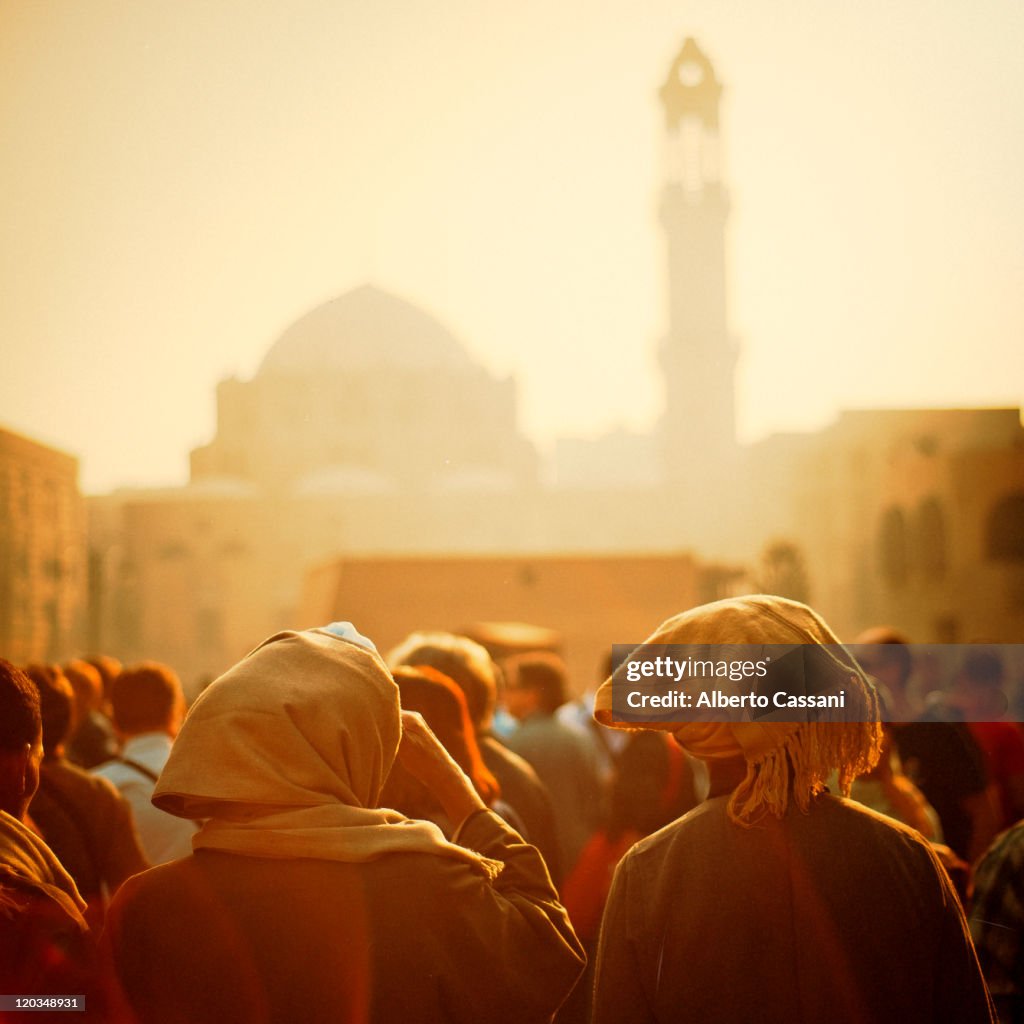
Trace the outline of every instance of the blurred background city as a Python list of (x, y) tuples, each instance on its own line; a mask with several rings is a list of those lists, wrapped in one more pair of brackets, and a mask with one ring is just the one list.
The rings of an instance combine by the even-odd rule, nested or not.
[(990, 4), (983, 19), (965, 5), (673, 4), (523, 4), (504, 10), (457, 1), (407, 4), (6, 5), (0, 15), (0, 105), (4, 371), (0, 386), (0, 652), (14, 661), (61, 660), (86, 651), (173, 664), (191, 694), (272, 632), (350, 618), (384, 648), (417, 627), (465, 631), (492, 644), (561, 649), (582, 689), (614, 643), (640, 642), (663, 617), (714, 598), (761, 590), (812, 602), (844, 639), (884, 621), (919, 642), (1024, 641), (1024, 198), (1023, 11), (1013, 2)]

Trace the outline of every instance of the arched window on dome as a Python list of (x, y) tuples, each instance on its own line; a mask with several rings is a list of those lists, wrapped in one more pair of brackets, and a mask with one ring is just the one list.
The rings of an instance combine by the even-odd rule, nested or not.
[(906, 521), (903, 512), (897, 507), (893, 506), (886, 510), (880, 522), (878, 536), (878, 559), (880, 571), (883, 578), (891, 587), (902, 587), (907, 581), (909, 569)]
[(1009, 494), (1000, 499), (992, 508), (986, 521), (985, 540), (985, 550), (987, 558), (995, 561), (1008, 562), (1024, 562), (1024, 492), (1018, 491)]

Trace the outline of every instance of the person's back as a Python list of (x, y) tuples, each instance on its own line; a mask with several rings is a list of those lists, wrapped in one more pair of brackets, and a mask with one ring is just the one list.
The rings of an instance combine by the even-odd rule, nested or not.
[[(852, 780), (875, 767), (883, 747), (877, 696), (862, 671), (820, 617), (804, 604), (770, 596), (759, 595), (714, 602), (665, 621), (598, 692), (595, 716), (603, 725), (671, 732), (677, 743), (708, 766), (711, 799), (631, 849), (616, 870), (601, 929), (594, 999), (594, 1024), (650, 1024), (691, 1019), (705, 1024), (819, 1024), (990, 1023), (995, 1019), (958, 899), (934, 852), (918, 832), (827, 792), (833, 773), (840, 793), (848, 794)], [(703, 712), (700, 697), (667, 715), (621, 717), (631, 671), (668, 647), (681, 665), (687, 650), (699, 650), (703, 665), (754, 665), (743, 652), (760, 651), (764, 671), (753, 694), (756, 710)]]
[(111, 783), (70, 762), (65, 756), (65, 745), (72, 723), (74, 699), (72, 687), (57, 665), (31, 664), (24, 670), (39, 692), (42, 721), (44, 755), (40, 768), (39, 786), (30, 805), (31, 819), (76, 884), (80, 893), (89, 905), (91, 924), (101, 922), (105, 896), (114, 892), (125, 879), (149, 866), (141, 850), (130, 806)]
[(583, 848), (601, 820), (604, 796), (600, 780), (597, 760), (592, 743), (577, 730), (560, 721), (554, 712), (564, 703), (565, 685), (564, 664), (552, 654), (539, 653), (516, 658), (506, 689), (506, 707), (520, 723), (506, 744), (531, 765), (550, 794), (555, 814), (555, 827), (559, 842), (561, 866), (565, 874), (572, 870)]
[[(481, 1022), (545, 1020), (550, 1012), (550, 993), (565, 975), (564, 959), (543, 957), (548, 923), (536, 902), (555, 897), (546, 887), (544, 867), (535, 849), (522, 843), (491, 814), (479, 814), (466, 825), (459, 842), (505, 864), (493, 885), (457, 862), (423, 854), (395, 854), (361, 864), (309, 859), (289, 862), (201, 850), (192, 857), (156, 868), (128, 882), (112, 908), (106, 928), (117, 950), (116, 967), (133, 1007), (143, 1022), (184, 1021), (194, 1024), (259, 1021), (333, 1024), (337, 1020), (388, 1022)], [(532, 917), (539, 928), (536, 947), (503, 943), (502, 931), (526, 929)]]
[(39, 788), (31, 806), (31, 814), (52, 849), (75, 880), (81, 894), (89, 903), (99, 897), (103, 888), (112, 893), (125, 879), (149, 867), (140, 845), (130, 806), (111, 783), (63, 759), (44, 760), (41, 768)]
[(1018, 724), (1004, 720), (1008, 704), (1005, 666), (998, 648), (970, 645), (954, 683), (953, 705), (964, 713), (968, 728), (984, 759), (998, 809), (998, 829), (1008, 828), (1024, 816), (1024, 737)]
[(193, 822), (173, 817), (153, 805), (151, 799), (157, 779), (167, 760), (184, 711), (184, 701), (179, 680), (169, 667), (154, 662), (146, 662), (124, 669), (114, 681), (110, 694), (115, 726), (124, 741), (120, 756), (97, 767), (95, 773), (111, 782), (131, 806), (137, 832), (144, 854), (151, 864), (160, 864), (189, 854), (196, 827)]
[(943, 840), (958, 856), (971, 861), (984, 851), (994, 834), (996, 826), (995, 809), (986, 789), (987, 781), (983, 755), (965, 722), (946, 719), (949, 709), (933, 707), (922, 711), (909, 696), (914, 660), (909, 638), (891, 627), (879, 626), (864, 631), (857, 637), (855, 651), (858, 662), (882, 686), (893, 742), (905, 774), (920, 791), (939, 817)]
[(486, 734), (479, 737), (481, 756), (501, 787), (502, 796), (519, 817), (526, 831), (524, 838), (539, 849), (554, 883), (558, 885), (562, 878), (562, 856), (558, 844), (558, 833), (555, 827), (555, 806), (552, 802), (550, 793), (529, 761), (510, 750), (495, 736)]
[(977, 865), (970, 919), (970, 926), (982, 970), (998, 1011), (1001, 1024), (1019, 1024), (1024, 1021), (1024, 822), (1020, 822), (999, 836)]
[(12, 816), (0, 809), (0, 993), (31, 995), (80, 994), (92, 986), (92, 949), (87, 926), (82, 914), (84, 908), (72, 881), (43, 842)]
[[(372, 1022), (547, 1021), (567, 995), (582, 967), (582, 953), (538, 853), (487, 808), (468, 778), (415, 713), (400, 710), (397, 687), (375, 652), (332, 628), (273, 636), (203, 692), (189, 714), (154, 793), (154, 803), (177, 817), (205, 819), (189, 857), (135, 876), (118, 891), (107, 914), (106, 950), (121, 990), (140, 1024), (155, 1022)], [(454, 832), (451, 841), (434, 825), (379, 806), (383, 784), (395, 762), (434, 793)]]
[(602, 930), (600, 990), (594, 1022), (695, 1020), (707, 1024), (757, 1021), (761, 1024), (970, 1021), (987, 1020), (985, 996), (955, 893), (927, 843), (917, 833), (852, 802), (822, 794), (806, 814), (792, 806), (782, 819), (769, 818), (756, 829), (739, 829), (726, 813), (727, 796), (713, 798), (633, 848), (619, 867)]
[(529, 763), (550, 794), (554, 813), (555, 830), (559, 840), (559, 855), (563, 870), (570, 870), (600, 819), (603, 797), (597, 773), (597, 765), (591, 749), (584, 738), (552, 716), (540, 714), (523, 721), (508, 741), (509, 748)]
[(28, 807), (35, 793), (43, 750), (39, 691), (23, 672), (0, 657), (0, 993), (11, 995), (82, 994), (92, 989), (90, 936), (82, 913), (85, 907), (73, 882), (47, 845), (26, 824)]

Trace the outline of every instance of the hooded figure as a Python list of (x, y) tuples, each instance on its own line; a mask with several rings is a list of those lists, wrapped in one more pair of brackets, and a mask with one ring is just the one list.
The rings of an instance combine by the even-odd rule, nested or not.
[(959, 902), (946, 875), (927, 843), (914, 831), (826, 791), (827, 779), (835, 771), (841, 792), (878, 760), (881, 737), (876, 697), (866, 677), (819, 616), (803, 604), (767, 595), (715, 602), (667, 620), (644, 644), (715, 646), (719, 657), (733, 644), (788, 651), (807, 694), (843, 694), (842, 714), (811, 708), (798, 714), (769, 711), (766, 715), (680, 710), (620, 722), (612, 693), (625, 682), (621, 669), (598, 690), (594, 717), (608, 727), (669, 731), (686, 751), (707, 763), (712, 789), (706, 802), (632, 848), (617, 868), (602, 925), (596, 970), (594, 1024), (699, 1020), (704, 1024), (829, 1022), (987, 1022), (994, 1019)]
[[(355, 640), (322, 629), (275, 635), (203, 692), (189, 713), (154, 793), (153, 803), (171, 814), (205, 821), (193, 840), (193, 855), (133, 878), (117, 894), (108, 916), (108, 942), (117, 979), (139, 1021), (245, 1022), (547, 1020), (567, 994), (580, 970), (580, 950), (538, 854), (485, 808), (465, 776), (418, 720), (407, 721), (405, 740), (397, 688), (376, 652)], [(449, 842), (436, 826), (378, 807), (380, 791), (401, 748), (408, 746), (458, 826)], [(522, 987), (523, 974), (539, 978), (536, 986)]]

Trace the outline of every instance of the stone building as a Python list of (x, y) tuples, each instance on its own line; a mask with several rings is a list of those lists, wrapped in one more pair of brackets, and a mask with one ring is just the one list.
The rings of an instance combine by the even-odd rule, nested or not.
[(87, 578), (84, 504), (78, 486), (78, 463), (75, 457), (8, 430), (0, 428), (0, 655), (16, 663), (60, 660), (79, 654), (83, 634)]
[[(1024, 641), (1024, 432), (1019, 409), (883, 410), (845, 413), (817, 442), (815, 479), (821, 481), (820, 539), (811, 538), (820, 548), (810, 553), (815, 564), (827, 565), (832, 552), (842, 551), (843, 574), (822, 574), (822, 598), (838, 608), (857, 629), (882, 621), (897, 623), (913, 637), (929, 642), (952, 643), (986, 639), (1008, 643)], [(846, 465), (845, 479), (834, 483), (836, 467)], [(852, 523), (851, 508), (859, 508), (862, 518)]]
[(339, 553), (490, 551), (530, 547), (537, 533), (537, 456), (517, 427), (515, 381), (496, 378), (474, 362), (456, 338), (429, 314), (378, 288), (363, 286), (313, 310), (280, 335), (251, 381), (224, 380), (217, 389), (217, 432), (210, 444), (192, 452), (191, 482), (182, 488), (121, 492), (92, 501), (90, 529), (95, 569), (95, 614), (102, 643), (124, 659), (155, 658), (174, 664), (188, 685), (218, 673), (270, 632), (298, 624), (300, 594), (307, 566)]
[(518, 431), (515, 380), (497, 379), (471, 360), (462, 344), (438, 321), (418, 307), (367, 284), (312, 310), (287, 329), (269, 350), (252, 381), (226, 380), (217, 388), (217, 433), (213, 442), (192, 452), (191, 481), (226, 479), (254, 484), (263, 492), (306, 496), (332, 491), (377, 493), (410, 490), (521, 489), (536, 481), (537, 459), (532, 446)]
[(810, 597), (846, 638), (870, 626), (885, 623), (898, 626), (919, 642), (950, 643), (984, 639), (1003, 642), (1024, 642), (1024, 431), (1019, 408), (999, 409), (892, 409), (847, 411), (821, 432), (771, 439), (747, 450), (744, 476), (763, 498), (764, 526), (771, 537), (792, 542), (801, 553), (809, 574)]

